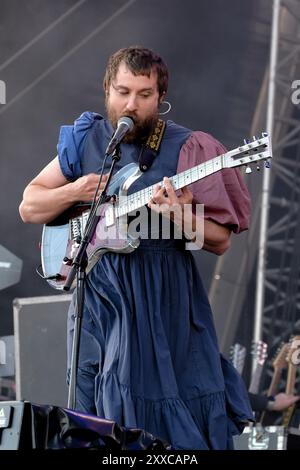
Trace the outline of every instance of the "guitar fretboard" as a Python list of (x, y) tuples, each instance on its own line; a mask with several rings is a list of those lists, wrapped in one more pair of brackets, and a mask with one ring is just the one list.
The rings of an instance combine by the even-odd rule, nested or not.
[[(224, 161), (225, 153), (210, 160), (178, 174), (170, 178), (172, 185), (175, 190), (178, 190), (218, 171), (224, 168)], [(150, 186), (131, 195), (125, 198), (119, 204), (116, 208), (116, 217), (122, 216), (140, 208), (148, 203), (154, 193), (154, 189), (157, 184), (163, 187), (163, 182), (161, 181), (154, 185)]]
[(256, 366), (254, 373), (251, 379), (251, 382), (249, 388), (249, 392), (255, 394), (257, 394), (259, 391), (259, 387), (262, 373), (263, 369), (263, 365), (262, 365), (258, 363)]

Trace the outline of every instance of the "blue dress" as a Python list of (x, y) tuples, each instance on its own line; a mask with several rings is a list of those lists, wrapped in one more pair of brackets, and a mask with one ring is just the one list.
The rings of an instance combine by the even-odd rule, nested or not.
[[(243, 382), (232, 366), (219, 352), (211, 309), (194, 259), (190, 252), (185, 250), (184, 240), (143, 239), (136, 250), (129, 254), (106, 253), (97, 263), (87, 277), (78, 375), (77, 404), (78, 410), (116, 421), (121, 425), (141, 428), (170, 442), (173, 447), (179, 449), (228, 449), (232, 447), (232, 435), (241, 432), (246, 422), (252, 419), (252, 414)], [(112, 134), (110, 123), (94, 113), (86, 112), (71, 126), (62, 126), (58, 146), (59, 160), (63, 174), (71, 181), (87, 173), (100, 171), (105, 148)], [(168, 122), (160, 153), (149, 170), (132, 185), (129, 192), (134, 192), (160, 181), (163, 176), (171, 176), (176, 173), (181, 148), (191, 137), (192, 131)], [(138, 160), (139, 146), (122, 144), (122, 157), (116, 169)], [(73, 330), (75, 297), (69, 311), (69, 351)]]

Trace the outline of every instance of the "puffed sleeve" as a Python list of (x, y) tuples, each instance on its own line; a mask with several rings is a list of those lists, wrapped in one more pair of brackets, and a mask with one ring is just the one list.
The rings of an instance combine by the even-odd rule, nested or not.
[[(189, 188), (193, 194), (193, 202), (196, 203), (204, 204), (204, 215), (206, 219), (210, 219), (220, 224), (228, 226), (235, 234), (245, 230), (249, 227), (250, 211), (250, 197), (242, 176), (238, 168), (230, 168), (221, 170), (194, 183)], [(225, 147), (210, 135), (200, 131), (195, 131), (190, 136), (182, 148), (180, 152), (177, 170), (178, 173), (211, 159), (220, 154), (226, 153)]]
[(96, 119), (103, 119), (99, 114), (87, 111), (81, 114), (79, 118), (75, 120), (74, 125), (65, 125), (61, 127), (57, 147), (59, 162), (63, 174), (68, 180), (73, 181), (81, 176), (81, 160), (83, 152), (85, 140), (89, 129), (92, 127)]

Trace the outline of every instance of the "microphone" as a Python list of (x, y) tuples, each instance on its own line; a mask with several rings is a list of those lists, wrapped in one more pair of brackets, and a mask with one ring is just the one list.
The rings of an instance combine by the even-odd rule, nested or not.
[(133, 119), (127, 116), (123, 116), (118, 120), (117, 127), (107, 147), (106, 151), (106, 155), (108, 155), (112, 154), (117, 146), (122, 140), (126, 134), (128, 132), (132, 130), (134, 126), (134, 122)]

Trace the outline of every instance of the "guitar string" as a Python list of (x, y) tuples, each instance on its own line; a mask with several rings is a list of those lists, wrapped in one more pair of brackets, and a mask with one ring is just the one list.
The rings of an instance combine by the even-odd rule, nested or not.
[[(170, 178), (176, 191), (185, 185), (190, 184), (198, 180), (226, 167), (225, 162), (225, 158), (231, 157), (240, 154), (242, 159), (243, 154), (248, 156), (250, 151), (256, 152), (257, 155), (261, 155), (260, 161), (261, 160), (268, 158), (267, 154), (268, 144), (268, 137), (264, 137), (256, 142), (256, 146), (254, 143), (248, 144), (248, 148), (239, 147), (224, 154), (218, 156), (206, 162), (204, 162), (194, 167), (176, 175)], [(150, 186), (127, 197), (125, 197), (126, 201), (119, 203), (115, 210), (116, 217), (119, 217), (143, 206), (149, 201), (157, 184), (163, 185), (162, 180), (154, 185)], [(241, 162), (240, 164), (234, 166), (241, 166), (247, 164), (247, 162)], [(218, 166), (217, 170), (215, 170), (214, 166)], [(264, 149), (264, 151), (260, 151), (259, 148)], [(179, 180), (183, 178), (183, 182)], [(256, 158), (253, 162), (258, 160)]]

